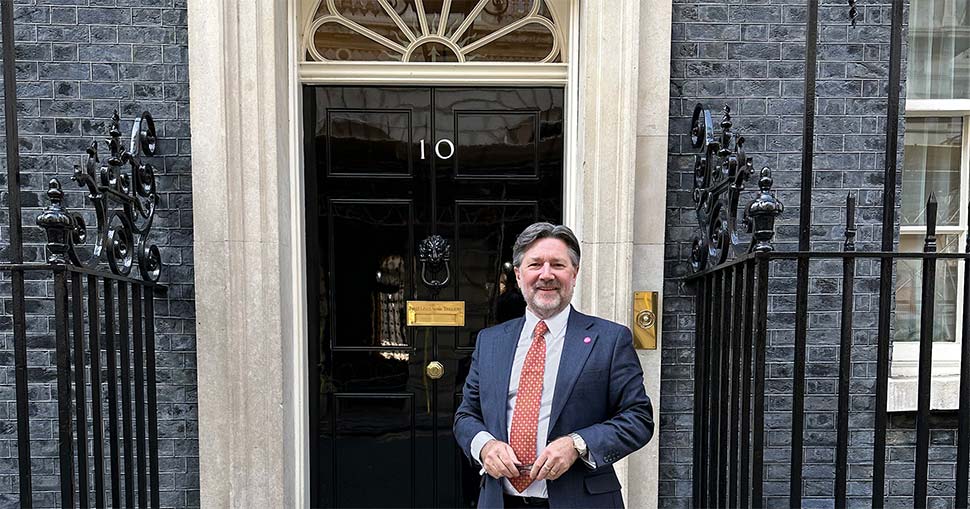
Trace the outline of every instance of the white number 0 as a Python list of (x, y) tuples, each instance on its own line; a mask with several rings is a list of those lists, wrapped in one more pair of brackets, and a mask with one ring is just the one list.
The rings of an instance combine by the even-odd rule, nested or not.
[[(452, 141), (448, 139), (440, 139), (435, 145), (435, 154), (441, 159), (446, 160), (454, 156), (455, 151), (455, 147)], [(420, 157), (423, 161), (426, 157), (425, 150), (425, 139), (420, 139), (420, 149), (421, 153)], [(448, 147), (448, 151), (447, 155), (442, 154), (441, 149), (442, 144), (444, 144)]]

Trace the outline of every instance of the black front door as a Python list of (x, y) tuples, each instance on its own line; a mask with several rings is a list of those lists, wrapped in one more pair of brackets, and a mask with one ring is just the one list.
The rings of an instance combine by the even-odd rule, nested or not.
[[(327, 507), (474, 507), (478, 492), (478, 477), (459, 450), (450, 429), (479, 330), (523, 314), (525, 305), (511, 269), (511, 248), (517, 233), (537, 219), (561, 223), (563, 186), (563, 90), (559, 88), (437, 88), (308, 86), (304, 88), (308, 251), (309, 353), (312, 506)], [(464, 301), (464, 327), (407, 327), (405, 309), (408, 300)], [(447, 266), (430, 266), (419, 258), (419, 244), (435, 234), (451, 245)], [(433, 360), (442, 363), (445, 373), (437, 380), (425, 372)]]

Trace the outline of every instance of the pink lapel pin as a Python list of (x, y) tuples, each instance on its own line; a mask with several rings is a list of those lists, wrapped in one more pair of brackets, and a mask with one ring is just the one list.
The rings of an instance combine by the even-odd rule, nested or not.
[(591, 338), (589, 337), (585, 337), (583, 341), (587, 344), (591, 342)]

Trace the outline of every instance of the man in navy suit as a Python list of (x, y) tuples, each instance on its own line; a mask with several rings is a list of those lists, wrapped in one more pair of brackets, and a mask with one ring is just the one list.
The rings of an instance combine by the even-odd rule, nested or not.
[(454, 424), (454, 432), (461, 449), (485, 474), (479, 498), (479, 508), (550, 507), (623, 507), (620, 486), (612, 464), (648, 443), (654, 431), (653, 410), (643, 386), (643, 375), (628, 327), (577, 312), (570, 304), (580, 263), (580, 245), (570, 228), (538, 222), (523, 230), (513, 246), (514, 273), (527, 303), (526, 316), (480, 331)]

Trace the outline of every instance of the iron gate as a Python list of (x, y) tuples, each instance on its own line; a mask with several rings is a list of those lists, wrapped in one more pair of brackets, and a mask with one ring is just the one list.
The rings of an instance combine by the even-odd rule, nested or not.
[[(56, 392), (59, 507), (108, 507), (108, 496), (112, 507), (159, 507), (159, 467), (156, 380), (154, 297), (166, 291), (158, 282), (161, 265), (160, 251), (148, 240), (159, 199), (153, 165), (142, 158), (156, 155), (156, 134), (153, 118), (147, 111), (134, 121), (130, 146), (124, 147), (117, 111), (111, 124), (104, 162), (100, 158), (97, 141), (89, 145), (85, 167), (76, 167), (71, 178), (85, 193), (73, 193), (90, 203), (92, 210), (69, 210), (59, 178), (50, 179), (47, 194), (50, 203), (36, 221), (46, 234), (46, 262), (25, 261), (22, 221), (12, 2), (2, 1), (4, 104), (6, 126), (9, 263), (0, 263), (0, 279), (11, 288), (2, 322), (11, 326), (14, 356), (20, 507), (34, 506), (31, 431), (32, 420), (29, 390), (33, 384), (55, 382)], [(52, 372), (42, 358), (52, 351), (57, 368)], [(39, 503), (53, 505), (56, 501), (47, 499)], [(137, 264), (139, 278), (131, 273)]]

